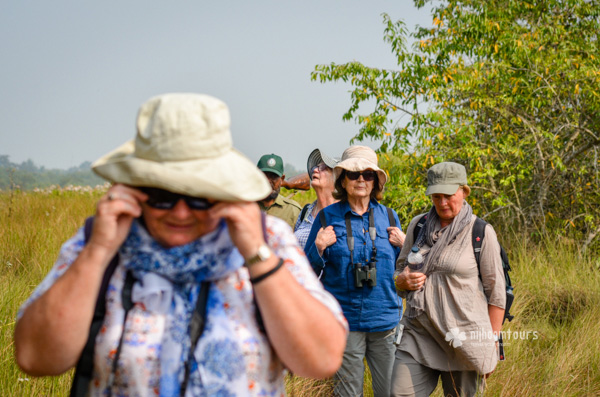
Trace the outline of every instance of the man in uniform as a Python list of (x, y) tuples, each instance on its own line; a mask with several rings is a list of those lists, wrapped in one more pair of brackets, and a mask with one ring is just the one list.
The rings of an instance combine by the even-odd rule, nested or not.
[(287, 198), (279, 194), (282, 184), (285, 179), (283, 163), (281, 156), (273, 154), (268, 154), (262, 156), (258, 162), (257, 166), (265, 175), (268, 179), (272, 187), (272, 193), (264, 199), (258, 202), (260, 208), (268, 214), (278, 217), (287, 222), (293, 228), (296, 222), (298, 216), (301, 210), (301, 206), (295, 201)]

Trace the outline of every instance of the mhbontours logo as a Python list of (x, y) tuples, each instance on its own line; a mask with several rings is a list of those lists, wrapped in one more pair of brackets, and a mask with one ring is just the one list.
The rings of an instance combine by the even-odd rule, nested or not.
[[(508, 345), (511, 340), (536, 340), (540, 337), (538, 331), (515, 331), (508, 330), (499, 332), (504, 345)], [(453, 328), (446, 332), (445, 339), (452, 347), (456, 348), (462, 346), (463, 342), (467, 340), (467, 333), (457, 328)], [(479, 343), (491, 340), (496, 340), (495, 336), (493, 332), (482, 328), (482, 329), (471, 331), (468, 332), (468, 339), (474, 342)]]
[(462, 345), (462, 341), (466, 340), (466, 336), (465, 332), (461, 332), (458, 328), (452, 328), (451, 330), (447, 332), (445, 336), (445, 340), (453, 347), (456, 348), (461, 346)]

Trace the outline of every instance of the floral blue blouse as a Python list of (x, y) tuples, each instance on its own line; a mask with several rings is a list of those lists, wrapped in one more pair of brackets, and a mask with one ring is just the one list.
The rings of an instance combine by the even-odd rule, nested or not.
[[(256, 321), (252, 287), (246, 267), (241, 267), (211, 284), (216, 287), (219, 299), (209, 304), (216, 306), (222, 315), (213, 325), (213, 332), (207, 336), (208, 342), (203, 342), (204, 333), (195, 350), (198, 365), (194, 369), (186, 392), (186, 396), (233, 395), (264, 396), (285, 396), (284, 376), (286, 370), (272, 348), (266, 336), (260, 331)], [(165, 389), (161, 390), (161, 370), (164, 366), (164, 356), (172, 353), (162, 349), (172, 310), (173, 288), (170, 282), (151, 272), (141, 283), (134, 284), (133, 297), (134, 306), (127, 317), (118, 369), (112, 387), (112, 394), (122, 396), (140, 396), (165, 395)], [(114, 355), (123, 330), (123, 310), (120, 297), (126, 273), (124, 261), (121, 256), (121, 261), (110, 281), (106, 296), (107, 312), (103, 326), (96, 340), (93, 379), (90, 386), (90, 396), (101, 396), (107, 393)], [(268, 215), (266, 224), (268, 243), (277, 256), (283, 259), (288, 269), (301, 285), (313, 296), (331, 310), (342, 325), (348, 327), (339, 304), (323, 287), (312, 270), (303, 252), (287, 223)], [(48, 290), (75, 260), (84, 246), (83, 228), (62, 246), (59, 257), (51, 271), (19, 310), (18, 319), (28, 305)], [(237, 350), (229, 347), (231, 339), (237, 343)], [(225, 336), (225, 329), (232, 334)]]

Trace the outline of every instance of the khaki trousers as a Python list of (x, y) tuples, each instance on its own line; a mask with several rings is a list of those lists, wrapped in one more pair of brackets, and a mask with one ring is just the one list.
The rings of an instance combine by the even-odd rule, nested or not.
[(444, 396), (475, 396), (478, 392), (482, 394), (485, 386), (485, 380), (475, 371), (460, 371), (446, 372), (432, 369), (422, 365), (414, 360), (410, 354), (401, 350), (397, 350), (392, 375), (391, 392), (391, 396), (430, 396), (438, 385), (438, 381), (441, 377)]
[(396, 346), (393, 344), (396, 328), (387, 331), (377, 332), (350, 332), (348, 336), (342, 366), (335, 375), (336, 383), (334, 391), (335, 396), (352, 397), (363, 396), (364, 365), (363, 359), (366, 358), (372, 377), (373, 392), (375, 397), (389, 397), (392, 370)]

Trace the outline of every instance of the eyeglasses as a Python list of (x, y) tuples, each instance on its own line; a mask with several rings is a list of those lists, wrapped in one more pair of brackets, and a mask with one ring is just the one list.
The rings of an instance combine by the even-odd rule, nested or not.
[(163, 189), (146, 187), (141, 187), (140, 190), (149, 196), (146, 202), (149, 206), (156, 209), (167, 210), (173, 209), (179, 201), (183, 199), (187, 205), (192, 210), (206, 210), (212, 207), (215, 204), (210, 202), (205, 198), (201, 198), (189, 196), (171, 192)]
[(367, 170), (360, 172), (350, 171), (346, 171), (346, 175), (349, 180), (356, 180), (362, 175), (364, 180), (367, 181), (374, 181), (376, 177), (376, 172), (372, 170)]
[(315, 170), (319, 169), (319, 172), (322, 172), (329, 169), (330, 170), (331, 168), (324, 163), (320, 163), (320, 164), (313, 166), (311, 169), (310, 176), (311, 174), (311, 177)]

